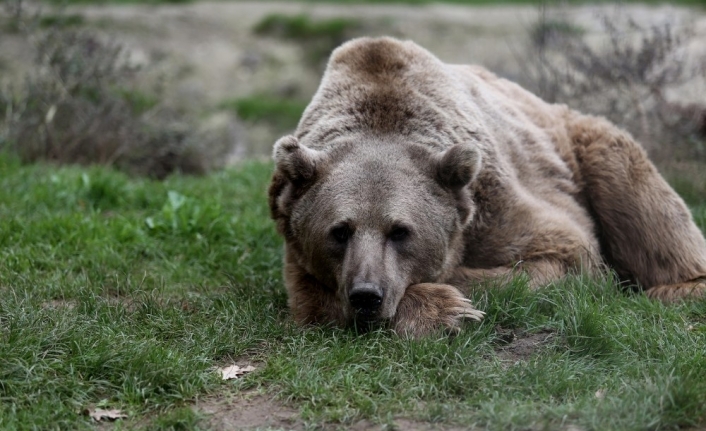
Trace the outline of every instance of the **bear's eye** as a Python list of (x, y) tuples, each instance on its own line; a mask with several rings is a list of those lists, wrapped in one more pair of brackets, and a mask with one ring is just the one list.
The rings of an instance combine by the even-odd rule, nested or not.
[(352, 232), (348, 225), (342, 225), (333, 228), (330, 233), (334, 240), (340, 244), (345, 244), (351, 236)]
[(402, 241), (408, 238), (410, 234), (410, 230), (403, 226), (397, 226), (392, 229), (388, 235), (389, 239), (393, 241), (398, 242)]

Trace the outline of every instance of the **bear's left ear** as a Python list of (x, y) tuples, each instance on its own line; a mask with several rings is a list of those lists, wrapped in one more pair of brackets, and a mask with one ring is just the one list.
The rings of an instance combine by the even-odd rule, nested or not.
[(317, 172), (325, 158), (325, 153), (320, 151), (309, 148), (299, 143), (296, 137), (289, 135), (279, 139), (274, 145), (273, 156), (277, 171), (281, 172), (291, 182), (296, 185), (301, 185), (309, 181), (313, 180)]
[(457, 190), (464, 187), (474, 180), (481, 168), (482, 158), (480, 153), (476, 147), (469, 144), (457, 144), (435, 156), (435, 165), (437, 178), (440, 184), (448, 189)]

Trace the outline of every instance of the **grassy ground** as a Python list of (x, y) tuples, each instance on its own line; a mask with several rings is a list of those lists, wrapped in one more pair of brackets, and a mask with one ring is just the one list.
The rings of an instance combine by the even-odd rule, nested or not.
[[(470, 324), (456, 339), (434, 338), (416, 342), (401, 340), (383, 330), (360, 336), (340, 329), (298, 329), (289, 323), (281, 277), (281, 245), (268, 218), (265, 195), (271, 165), (252, 162), (202, 178), (172, 176), (163, 183), (132, 178), (105, 168), (58, 168), (44, 165), (22, 166), (11, 156), (0, 155), (0, 430), (89, 429), (96, 426), (82, 411), (95, 407), (118, 408), (130, 416), (117, 429), (206, 429), (210, 418), (193, 406), (204, 400), (258, 391), (299, 412), (302, 426), (345, 427), (360, 420), (391, 426), (400, 418), (425, 423), (509, 429), (566, 429), (572, 424), (583, 430), (640, 430), (706, 426), (706, 301), (669, 308), (617, 289), (611, 280), (573, 279), (538, 292), (529, 292), (521, 279), (504, 288), (490, 286), (471, 295), (488, 316), (482, 324)], [(257, 364), (257, 371), (237, 381), (221, 381), (214, 368), (235, 361)], [(706, 204), (694, 208), (700, 227), (706, 227)]]

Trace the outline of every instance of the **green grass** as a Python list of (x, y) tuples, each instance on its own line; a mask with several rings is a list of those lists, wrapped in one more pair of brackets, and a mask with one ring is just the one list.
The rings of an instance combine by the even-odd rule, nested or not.
[(301, 14), (292, 16), (280, 14), (272, 14), (265, 17), (255, 25), (254, 30), (257, 34), (275, 36), (285, 39), (307, 40), (321, 38), (328, 38), (339, 39), (343, 38), (347, 32), (357, 27), (361, 24), (355, 20), (344, 18), (335, 18), (324, 20), (313, 20), (306, 15)]
[(48, 27), (63, 28), (70, 27), (81, 26), (85, 24), (85, 19), (83, 15), (77, 14), (58, 15), (52, 14), (46, 14), (38, 17), (38, 22), (39, 26), (44, 28)]
[[(388, 425), (399, 417), (445, 425), (486, 427), (492, 429), (564, 429), (572, 424), (584, 430), (674, 429), (706, 426), (706, 301), (667, 307), (637, 295), (622, 293), (610, 279), (594, 280), (578, 277), (533, 293), (521, 279), (471, 295), (479, 307), (489, 313), (482, 324), (469, 324), (457, 338), (434, 337), (420, 341), (401, 340), (383, 329), (359, 336), (348, 330), (325, 328), (299, 329), (290, 324), (281, 276), (282, 245), (267, 214), (266, 191), (272, 165), (252, 162), (204, 177), (173, 176), (162, 182), (130, 177), (110, 169), (22, 165), (11, 156), (0, 155), (0, 429), (90, 429), (96, 426), (80, 411), (95, 406), (121, 409), (129, 415), (125, 429), (203, 429), (205, 414), (191, 410), (194, 400), (258, 389), (299, 411), (306, 424), (332, 423), (342, 427), (361, 419)], [(255, 372), (238, 381), (221, 382), (213, 369), (235, 358), (260, 364)], [(533, 335), (542, 341), (524, 354), (511, 354), (513, 346)], [(706, 204), (693, 210), (702, 229), (706, 224)], [(520, 341), (511, 342), (507, 332), (515, 331)]]

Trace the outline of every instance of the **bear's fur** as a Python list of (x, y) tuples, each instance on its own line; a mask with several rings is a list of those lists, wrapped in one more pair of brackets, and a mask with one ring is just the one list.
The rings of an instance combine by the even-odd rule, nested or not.
[(668, 301), (705, 295), (706, 243), (682, 199), (667, 184), (632, 137), (604, 119), (581, 114), (562, 105), (550, 105), (510, 81), (499, 78), (481, 67), (445, 64), (416, 44), (388, 38), (362, 38), (346, 43), (333, 52), (319, 89), (307, 108), (294, 135), (281, 138), (273, 148), (276, 166), (269, 192), (271, 214), (285, 240), (285, 282), (294, 319), (301, 324), (386, 321), (399, 333), (420, 337), (441, 328), (456, 331), (462, 318), (481, 319), (482, 313), (474, 309), (459, 291), (482, 279), (526, 272), (532, 286), (541, 286), (574, 272), (595, 272), (608, 265), (620, 275), (645, 289), (648, 296)]

